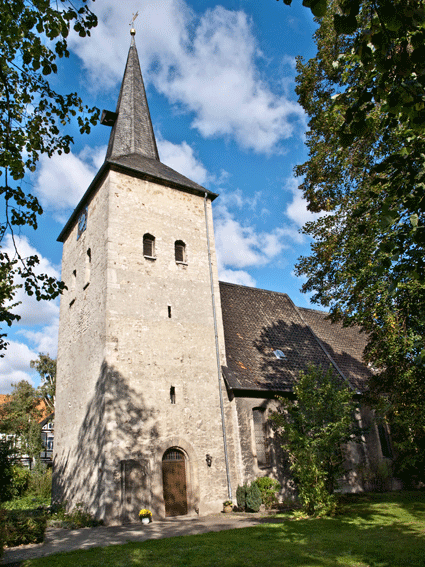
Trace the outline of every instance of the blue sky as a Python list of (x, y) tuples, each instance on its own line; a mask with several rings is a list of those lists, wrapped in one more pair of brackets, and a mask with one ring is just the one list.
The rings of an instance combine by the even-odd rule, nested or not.
[[(221, 196), (214, 202), (214, 223), (220, 280), (288, 293), (298, 306), (309, 306), (309, 297), (299, 292), (302, 282), (293, 274), (296, 258), (309, 252), (309, 240), (299, 233), (300, 226), (313, 217), (306, 209), (292, 169), (308, 158), (304, 140), (307, 120), (295, 96), (295, 56), (300, 55), (307, 59), (316, 53), (312, 37), (315, 27), (310, 11), (296, 1), (290, 8), (274, 0), (226, 0), (222, 2), (179, 0), (99, 0), (92, 6), (99, 19), (99, 25), (88, 39), (69, 36), (70, 59), (60, 62), (59, 75), (51, 79), (53, 87), (60, 92), (78, 91), (87, 104), (114, 111), (130, 42), (129, 23), (136, 12), (136, 41), (161, 161)], [(56, 238), (104, 159), (110, 129), (99, 124), (90, 135), (80, 136), (75, 126), (69, 129), (75, 143), (71, 154), (41, 159), (37, 172), (25, 180), (26, 188), (37, 195), (45, 211), (36, 232), (25, 230), (19, 235), (21, 254), (39, 253), (42, 271), (59, 276), (62, 247)], [(56, 357), (59, 302), (36, 302), (19, 294), (21, 321), (8, 330), (9, 349), (0, 363), (0, 393), (8, 393), (12, 382), (26, 379), (37, 385), (37, 376), (29, 369), (29, 362), (42, 351)]]

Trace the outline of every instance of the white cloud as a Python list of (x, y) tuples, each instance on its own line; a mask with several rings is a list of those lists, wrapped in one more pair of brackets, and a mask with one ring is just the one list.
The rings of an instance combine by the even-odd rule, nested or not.
[(228, 209), (226, 205), (219, 205), (214, 210), (215, 218), (214, 222), (215, 230), (215, 242), (219, 261), (219, 265), (236, 268), (259, 267), (266, 265), (282, 251), (286, 246), (283, 242), (282, 238), (283, 234), (282, 230), (278, 228), (270, 232), (258, 231), (254, 226), (241, 224)]
[(55, 154), (50, 158), (45, 155), (41, 156), (35, 190), (43, 207), (52, 211), (58, 220), (63, 220), (64, 213), (76, 206), (103, 162), (106, 152), (106, 147), (100, 147), (93, 148), (86, 147), (78, 154), (71, 153), (59, 155)]
[(12, 390), (11, 385), (16, 383), (22, 380), (26, 380), (34, 385), (34, 380), (30, 373), (30, 361), (36, 359), (38, 355), (38, 352), (33, 351), (25, 344), (13, 341), (10, 341), (4, 358), (0, 358), (0, 392), (4, 394), (11, 393)]
[[(54, 359), (57, 352), (57, 341), (59, 318), (59, 300), (49, 301), (37, 301), (34, 296), (27, 296), (22, 288), (17, 291), (14, 301), (21, 301), (20, 305), (12, 310), (22, 317), (14, 326), (16, 334), (24, 337), (31, 346), (19, 341), (10, 340), (4, 357), (0, 359), (0, 392), (8, 394), (11, 390), (11, 383), (15, 383), (21, 380), (27, 380), (34, 385), (33, 373), (30, 369), (30, 361), (36, 359), (39, 352), (49, 353)], [(59, 269), (37, 251), (30, 243), (26, 237), (15, 237), (15, 243), (21, 257), (25, 258), (36, 254), (41, 262), (33, 268), (36, 275), (44, 273), (59, 279)], [(8, 253), (10, 258), (14, 258), (16, 253), (11, 236), (7, 234), (1, 251)], [(17, 277), (14, 283), (18, 284), (22, 281)]]
[(219, 272), (219, 280), (222, 281), (242, 285), (246, 286), (255, 287), (256, 283), (255, 279), (247, 272), (242, 270), (220, 269)]
[(256, 282), (246, 269), (264, 266), (276, 259), (283, 249), (287, 247), (284, 243), (284, 230), (277, 228), (270, 232), (258, 231), (254, 225), (244, 225), (228, 210), (231, 205), (241, 209), (247, 208), (253, 200), (243, 198), (242, 192), (236, 190), (234, 193), (226, 196), (223, 203), (218, 205), (214, 208), (214, 229), (219, 280), (250, 286), (255, 286)]
[[(19, 288), (15, 296), (13, 302), (18, 301), (22, 303), (12, 310), (22, 317), (15, 325), (50, 325), (57, 319), (59, 312), (58, 300), (50, 301), (37, 301), (34, 295), (29, 297), (25, 292), (23, 288)], [(15, 243), (21, 257), (25, 258), (33, 255), (37, 255), (39, 259), (39, 264), (34, 267), (34, 273), (38, 275), (44, 273), (59, 279), (59, 269), (51, 263), (48, 259), (44, 257), (31, 245), (26, 237), (21, 237), (15, 236)], [(2, 250), (8, 254), (10, 258), (15, 258), (15, 253), (12, 238), (10, 234), (6, 236)], [(16, 276), (15, 284), (19, 284), (23, 281)]]
[(127, 24), (133, 12), (139, 11), (136, 27), (142, 68), (146, 82), (150, 82), (173, 103), (194, 115), (192, 125), (205, 137), (223, 136), (233, 138), (244, 148), (267, 153), (277, 149), (282, 140), (292, 137), (305, 129), (304, 114), (300, 106), (286, 97), (283, 86), (281, 94), (274, 92), (261, 76), (257, 63), (261, 54), (254, 35), (252, 23), (245, 12), (227, 10), (220, 6), (207, 10), (201, 15), (195, 14), (183, 0), (129, 0), (123, 5), (112, 0), (104, 0), (93, 7), (100, 21), (89, 42), (70, 38), (70, 47), (82, 60), (89, 77), (88, 82), (98, 88), (111, 88), (121, 79), (129, 43)]
[(57, 354), (59, 321), (59, 317), (53, 320), (52, 324), (44, 327), (39, 331), (25, 329), (21, 329), (16, 333), (25, 337), (28, 341), (34, 345), (34, 349), (38, 352), (49, 354), (52, 358), (56, 358)]
[(208, 177), (207, 169), (196, 159), (193, 148), (191, 147), (184, 141), (180, 144), (174, 144), (166, 140), (162, 139), (158, 141), (158, 149), (160, 156), (162, 162), (192, 180), (202, 185), (206, 184)]
[(312, 221), (326, 214), (325, 212), (317, 213), (313, 213), (307, 210), (307, 202), (303, 197), (301, 190), (298, 189), (299, 181), (293, 177), (292, 177), (287, 180), (285, 188), (286, 190), (291, 192), (293, 196), (291, 203), (287, 207), (285, 213), (288, 218), (293, 221), (296, 226), (300, 228), (307, 222)]
[(219, 260), (222, 265), (243, 268), (250, 266), (264, 266), (268, 261), (267, 256), (262, 253), (260, 239), (252, 226), (242, 226), (228, 211), (227, 214), (219, 217), (215, 223), (215, 238), (217, 253)]

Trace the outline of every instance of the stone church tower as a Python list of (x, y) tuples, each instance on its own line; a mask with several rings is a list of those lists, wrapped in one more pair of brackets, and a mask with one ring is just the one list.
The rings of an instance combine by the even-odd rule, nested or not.
[(139, 508), (150, 508), (156, 517), (219, 511), (238, 481), (234, 478), (236, 414), (226, 395), (221, 395), (220, 365), (225, 365), (224, 338), (214, 243), (211, 203), (217, 196), (161, 163), (158, 154), (132, 29), (132, 38), (116, 111), (103, 113), (102, 122), (112, 127), (106, 159), (58, 238), (63, 244), (62, 276), (68, 287), (61, 300), (55, 426), (54, 499), (72, 506), (82, 501), (96, 517), (110, 523), (136, 520)]

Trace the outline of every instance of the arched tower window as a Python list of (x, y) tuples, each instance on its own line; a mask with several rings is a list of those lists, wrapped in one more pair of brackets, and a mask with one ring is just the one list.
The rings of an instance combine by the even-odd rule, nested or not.
[(180, 240), (179, 240), (175, 242), (175, 261), (185, 263), (186, 261), (186, 246), (184, 242)]
[(155, 255), (155, 237), (148, 233), (146, 233), (143, 237), (143, 254), (145, 257), (149, 257), (153, 258)]
[(265, 418), (265, 412), (263, 408), (253, 408), (252, 413), (253, 411), (254, 434), (257, 457), (257, 461), (259, 466), (268, 466), (270, 462), (268, 449), (267, 444), (267, 426)]

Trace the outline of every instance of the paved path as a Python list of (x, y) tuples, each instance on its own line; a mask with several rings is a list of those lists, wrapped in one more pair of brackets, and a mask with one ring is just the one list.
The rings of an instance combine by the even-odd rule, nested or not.
[(148, 525), (136, 524), (118, 526), (87, 528), (73, 530), (54, 528), (47, 528), (44, 544), (34, 544), (5, 549), (3, 560), (3, 564), (18, 564), (27, 559), (42, 557), (56, 553), (95, 547), (104, 547), (110, 545), (124, 544), (130, 541), (141, 541), (210, 532), (255, 526), (267, 522), (282, 522), (278, 519), (269, 518), (264, 514), (221, 514), (200, 517), (180, 517), (159, 521), (155, 521)]

